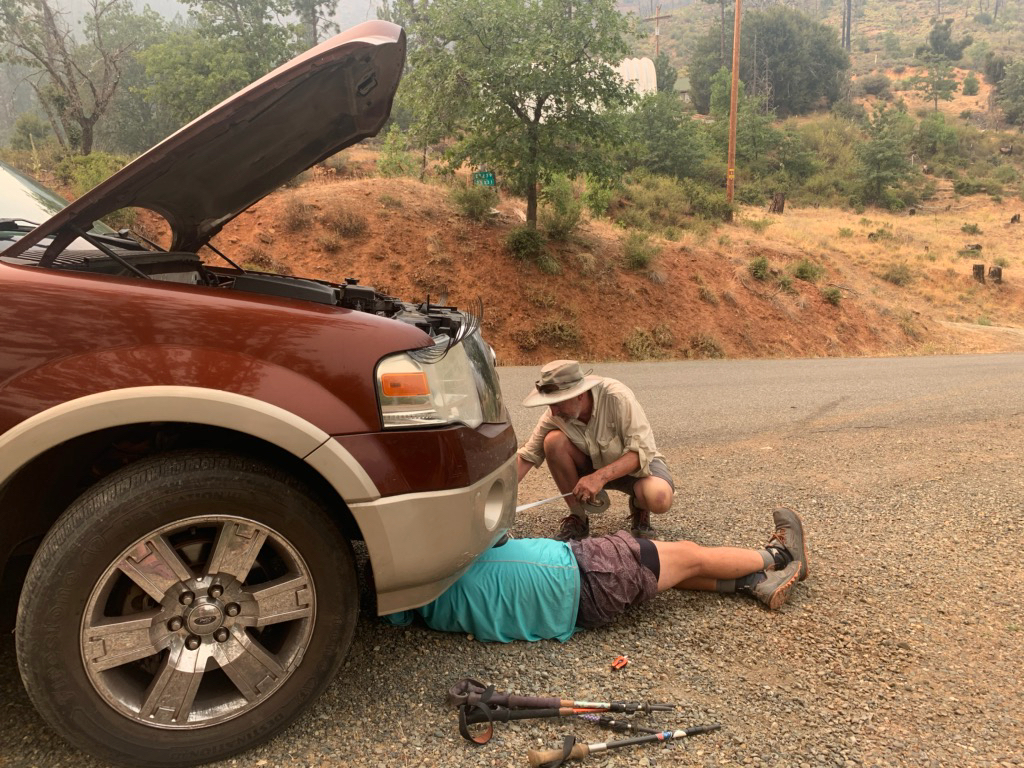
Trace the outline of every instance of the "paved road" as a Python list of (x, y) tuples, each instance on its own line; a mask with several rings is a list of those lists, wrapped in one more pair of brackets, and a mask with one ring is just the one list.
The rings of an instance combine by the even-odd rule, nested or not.
[[(844, 431), (863, 428), (910, 429), (919, 426), (954, 428), (958, 425), (1003, 416), (1019, 415), (1024, 408), (1024, 355), (746, 361), (701, 361), (650, 363), (616, 363), (591, 366), (596, 373), (626, 381), (638, 395), (656, 428), (659, 445), (670, 451), (686, 442), (726, 442), (760, 435), (804, 431)], [(521, 441), (533, 426), (537, 412), (519, 405), (537, 376), (537, 368), (513, 367), (501, 369), (502, 386)]]
[[(781, 613), (769, 615), (744, 601), (689, 594), (668, 595), (609, 628), (579, 634), (570, 642), (489, 646), (422, 630), (395, 630), (364, 615), (347, 667), (305, 718), (268, 744), (218, 766), (346, 766), (523, 765), (527, 747), (556, 744), (568, 728), (555, 724), (508, 725), (494, 746), (474, 751), (460, 742), (439, 694), (458, 677), (473, 675), (512, 690), (685, 701), (687, 723), (721, 721), (722, 735), (679, 742), (666, 751), (624, 750), (590, 762), (597, 768), (628, 765), (883, 766), (1020, 766), (1024, 740), (1019, 673), (1023, 647), (1020, 553), (1024, 547), (1024, 355), (991, 356), (789, 361), (716, 361), (595, 365), (595, 372), (623, 379), (638, 392), (679, 486), (676, 507), (656, 522), (664, 538), (693, 537), (707, 544), (750, 544), (763, 540), (769, 507), (785, 502), (800, 509), (813, 532), (814, 573)], [(0, 768), (95, 768), (98, 764), (64, 746), (33, 712), (17, 676), (11, 636), (0, 639)], [(538, 414), (519, 405), (536, 375), (536, 368), (504, 368), (500, 378), (521, 441)], [(516, 535), (542, 535), (554, 529), (565, 508), (550, 503), (520, 516)], [(555, 489), (545, 471), (532, 472), (520, 490), (521, 501), (543, 498)], [(595, 533), (611, 532), (626, 522), (625, 503), (613, 493), (613, 509), (593, 521)], [(635, 661), (622, 674), (608, 675), (607, 660), (625, 650)], [(381, 706), (368, 709), (364, 692), (373, 692)], [(582, 738), (600, 740), (600, 734), (577, 731)]]

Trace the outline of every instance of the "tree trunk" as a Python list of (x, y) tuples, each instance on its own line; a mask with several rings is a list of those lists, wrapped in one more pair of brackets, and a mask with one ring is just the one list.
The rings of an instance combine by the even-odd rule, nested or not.
[(92, 149), (94, 138), (94, 132), (95, 118), (86, 118), (77, 120), (81, 130), (80, 148), (81, 155), (89, 155)]
[(774, 192), (771, 203), (769, 207), (769, 213), (784, 214), (785, 198), (785, 194), (782, 192)]

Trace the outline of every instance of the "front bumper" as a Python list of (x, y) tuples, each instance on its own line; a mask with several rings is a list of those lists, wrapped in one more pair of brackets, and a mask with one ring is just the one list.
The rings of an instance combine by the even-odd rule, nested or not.
[(466, 487), (385, 497), (372, 501), (349, 504), (350, 509), (364, 537), (372, 565), (377, 595), (378, 613), (382, 615), (417, 607), (434, 599), (450, 586), (480, 554), (495, 543), (514, 522), (517, 499), (517, 481), (516, 458), (515, 453), (495, 471)]

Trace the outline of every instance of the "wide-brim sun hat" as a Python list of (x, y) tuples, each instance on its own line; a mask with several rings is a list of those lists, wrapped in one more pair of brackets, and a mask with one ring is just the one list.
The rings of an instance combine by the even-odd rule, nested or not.
[(565, 401), (591, 389), (603, 379), (599, 376), (591, 375), (589, 371), (583, 372), (578, 361), (572, 360), (555, 360), (544, 365), (541, 370), (541, 377), (536, 381), (534, 390), (523, 400), (523, 405), (528, 407), (545, 406)]

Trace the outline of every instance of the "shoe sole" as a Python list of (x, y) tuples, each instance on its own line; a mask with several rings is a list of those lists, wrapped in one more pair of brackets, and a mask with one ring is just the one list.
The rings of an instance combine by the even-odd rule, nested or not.
[(804, 558), (802, 562), (802, 566), (799, 570), (799, 581), (803, 581), (807, 578), (809, 574), (810, 558), (808, 542), (805, 529), (802, 522), (802, 519), (798, 513), (787, 507), (781, 508), (788, 510), (796, 519), (800, 526), (803, 542)]
[(793, 587), (799, 579), (800, 568), (798, 569), (789, 580), (778, 587), (772, 594), (768, 604), (768, 608), (773, 611), (778, 609), (787, 602), (789, 594)]

